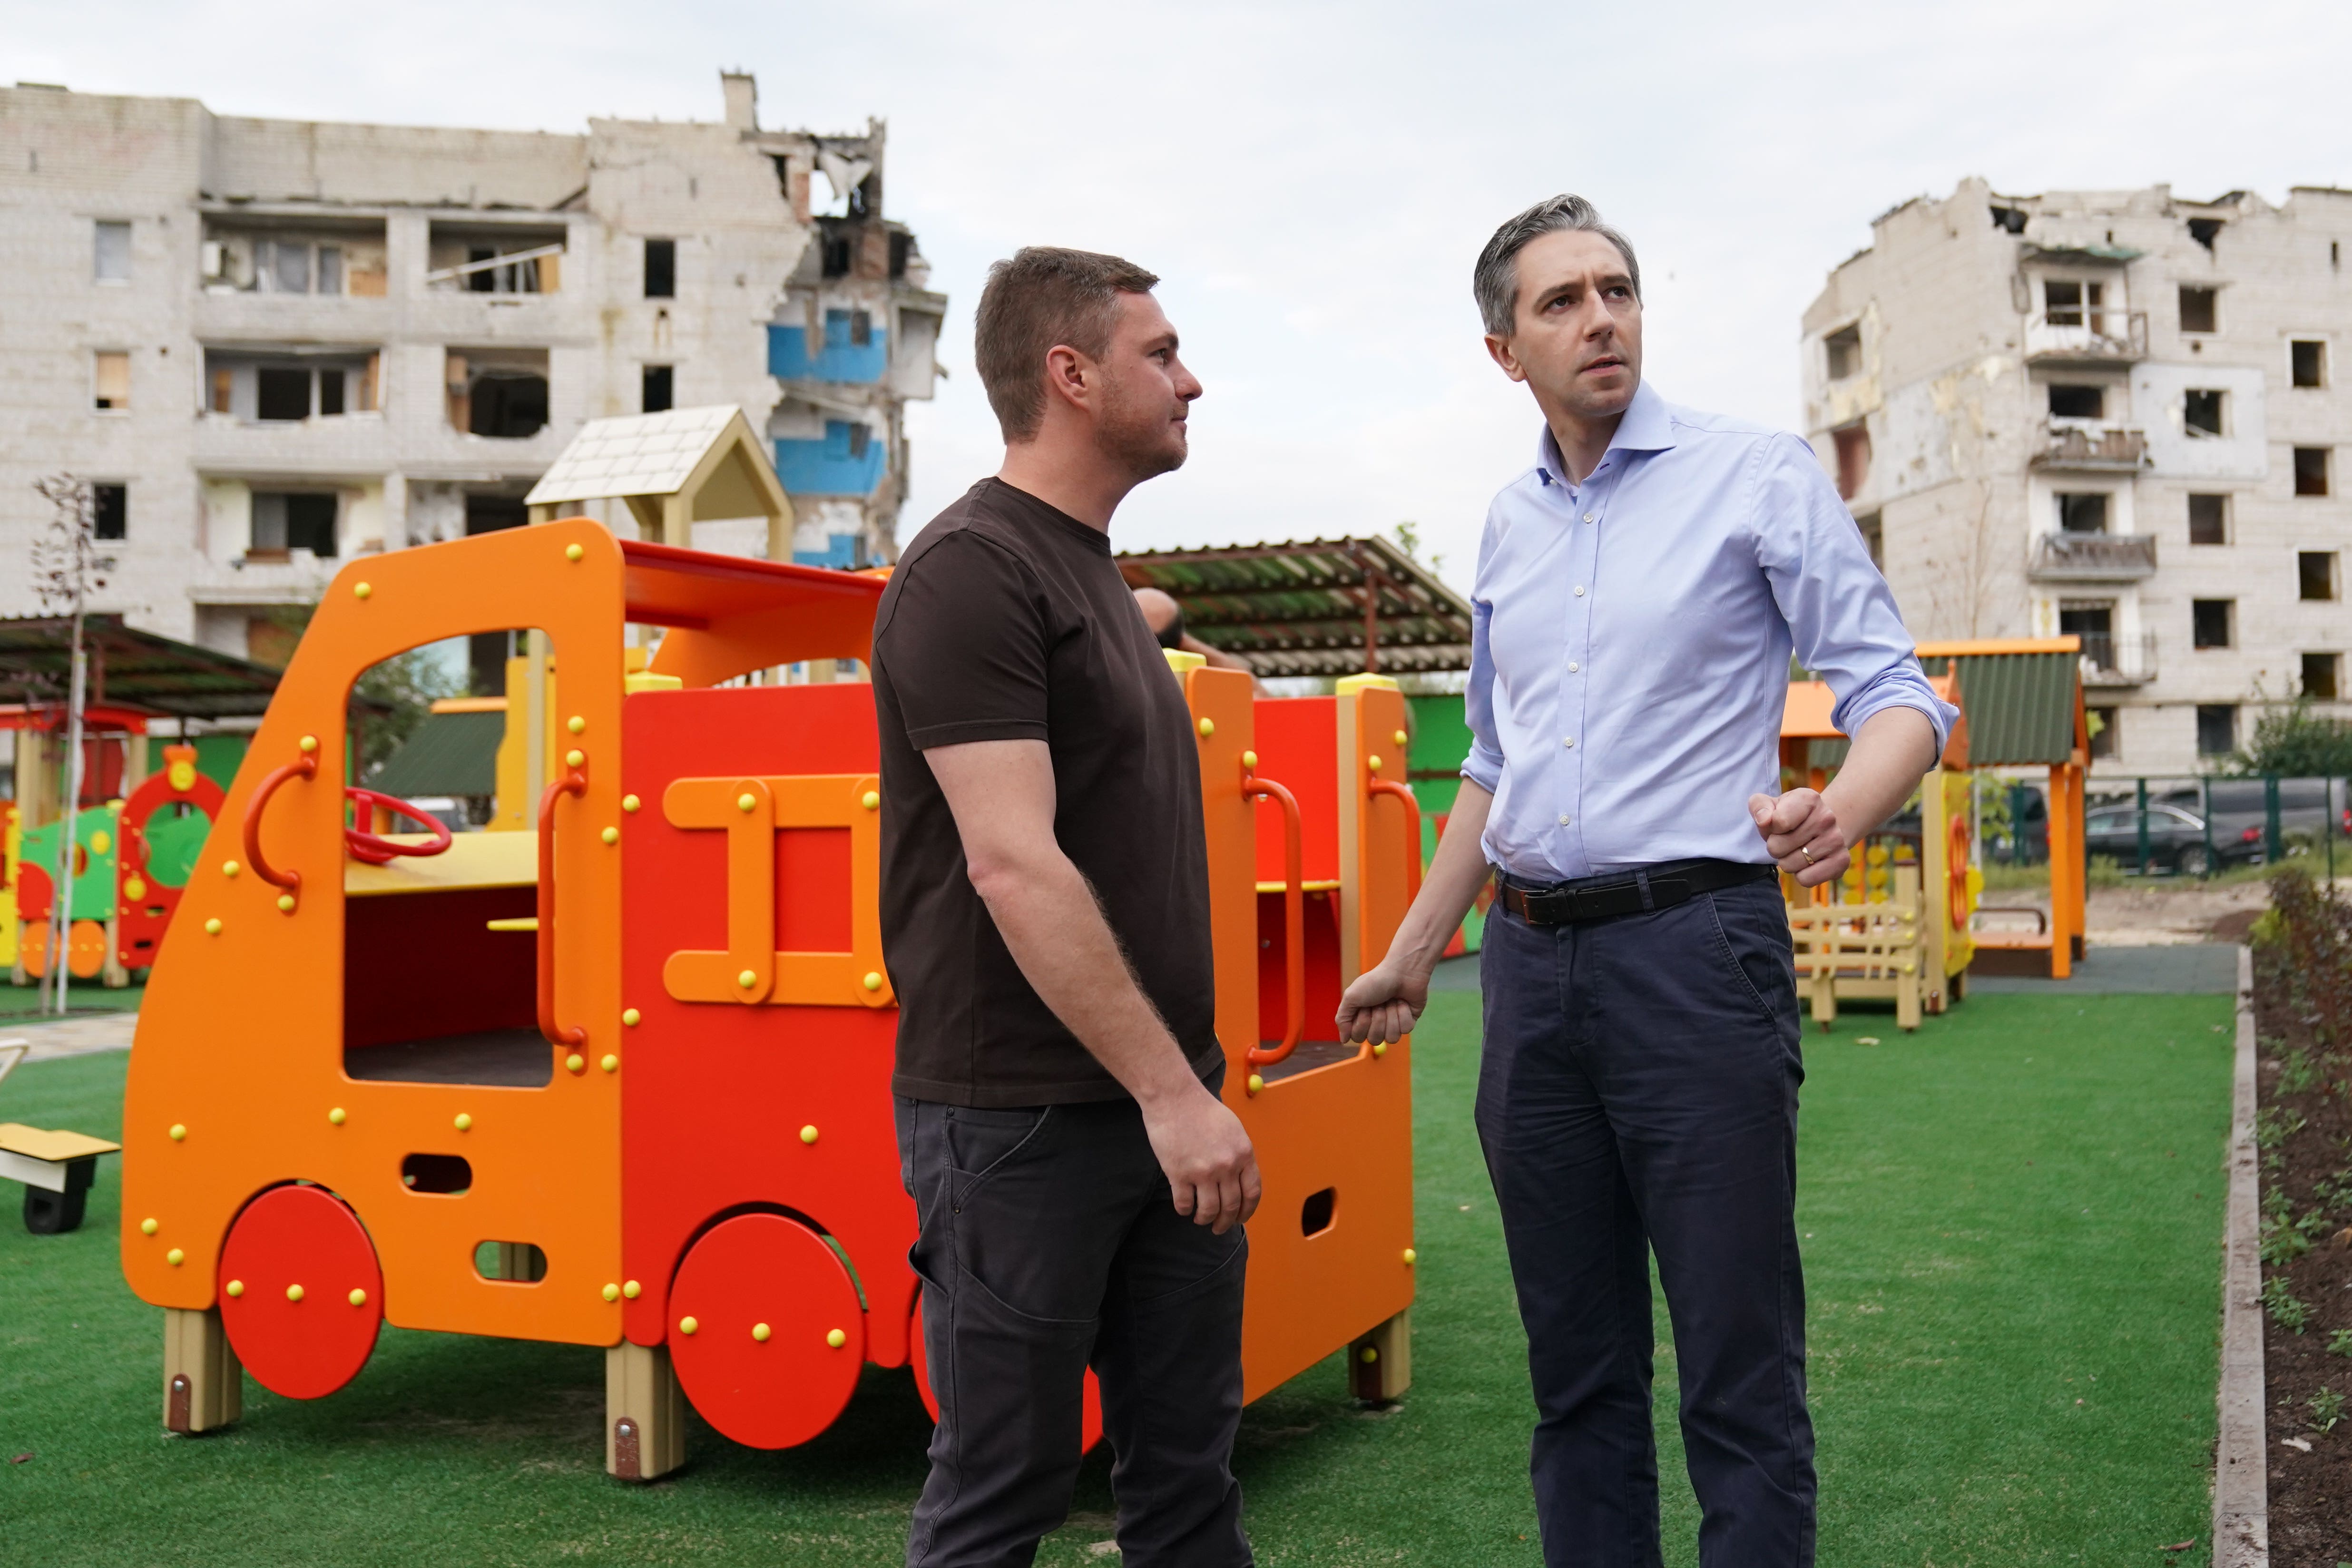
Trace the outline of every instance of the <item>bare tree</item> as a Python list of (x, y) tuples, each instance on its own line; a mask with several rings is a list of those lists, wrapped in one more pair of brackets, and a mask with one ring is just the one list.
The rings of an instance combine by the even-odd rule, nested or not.
[(95, 494), (89, 483), (67, 472), (37, 480), (35, 489), (53, 504), (53, 521), (35, 540), (30, 555), (34, 587), (46, 611), (71, 615), (70, 669), (59, 839), (43, 989), (43, 1010), (63, 1014), (69, 990), (68, 963), (73, 900), (72, 866), (83, 773), (82, 739), (87, 683), (87, 663), (83, 637), (87, 595), (106, 586), (102, 572), (111, 569), (111, 562), (98, 554), (95, 538)]

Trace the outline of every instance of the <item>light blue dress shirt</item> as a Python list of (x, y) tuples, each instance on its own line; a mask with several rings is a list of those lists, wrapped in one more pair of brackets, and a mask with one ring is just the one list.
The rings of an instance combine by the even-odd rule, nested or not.
[(1893, 597), (1851, 516), (1805, 443), (1791, 436), (1671, 405), (1643, 384), (1599, 464), (1580, 485), (1570, 482), (1548, 427), (1535, 465), (1497, 494), (1486, 521), (1473, 595), (1474, 645), (1465, 708), (1475, 743), (1461, 773), (1496, 796), (1482, 843), (1488, 860), (1526, 881), (1565, 880), (1650, 863), (1699, 858), (1762, 864), (1770, 860), (1746, 806), (1749, 795), (1780, 793), (1779, 742), (1791, 652), (1834, 692), (1833, 722), (1848, 736), (1880, 710), (1908, 705), (1930, 718), (1940, 751), (1956, 713), (1927, 685)]

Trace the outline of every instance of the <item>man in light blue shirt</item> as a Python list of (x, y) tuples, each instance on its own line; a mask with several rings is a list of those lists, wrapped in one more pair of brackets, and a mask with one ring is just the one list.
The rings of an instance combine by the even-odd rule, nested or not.
[[(1387, 957), (1346, 990), (1338, 1020), (1344, 1038), (1398, 1040), (1423, 1010), (1433, 963), (1490, 873), (1500, 882), (1481, 955), (1486, 1034), (1476, 1117), (1510, 1251), (1538, 1412), (1530, 1464), (1547, 1564), (1651, 1568), (1659, 1562), (1648, 1254), (1654, 1252), (1675, 1331), (1688, 1472), (1700, 1503), (1703, 1568), (1802, 1568), (1813, 1561), (1815, 1480), (1804, 1387), (1803, 1291), (1792, 1208), (1801, 1032), (1790, 932), (1775, 868), (1813, 887), (1844, 872), (1849, 850), (1906, 800), (1943, 748), (1954, 711), (1936, 697), (1853, 521), (1802, 441), (1761, 426), (1672, 406), (1641, 381), (1641, 282), (1632, 247), (1578, 196), (1540, 202), (1496, 231), (1474, 278), (1490, 353), (1545, 416), (1535, 464), (1495, 498), (1478, 558), (1467, 716), (1475, 740), (1443, 843)], [(1850, 756), (1826, 790), (1780, 790), (1778, 742), (1791, 654), (1832, 685)]]

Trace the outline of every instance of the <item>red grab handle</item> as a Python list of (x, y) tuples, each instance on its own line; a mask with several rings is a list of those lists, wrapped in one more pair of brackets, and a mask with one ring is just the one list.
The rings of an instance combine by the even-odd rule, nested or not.
[(1293, 795), (1282, 784), (1244, 773), (1242, 792), (1244, 797), (1274, 799), (1283, 810), (1285, 835), (1285, 912), (1286, 1000), (1286, 1034), (1279, 1046), (1270, 1050), (1255, 1045), (1247, 1049), (1244, 1059), (1251, 1065), (1267, 1065), (1284, 1060), (1295, 1050), (1303, 1036), (1306, 1016), (1306, 968), (1303, 908), (1303, 830), (1299, 807)]
[(451, 832), (444, 822), (408, 802), (376, 791), (356, 786), (346, 786), (345, 798), (358, 804), (366, 814), (379, 808), (424, 825), (436, 836), (433, 842), (422, 845), (397, 844), (359, 826), (345, 827), (344, 834), (348, 854), (364, 863), (382, 866), (396, 857), (428, 857), (446, 852), (453, 842)]
[(278, 787), (291, 778), (299, 777), (307, 781), (315, 776), (319, 764), (315, 754), (306, 754), (292, 763), (277, 768), (265, 776), (249, 799), (241, 830), (247, 863), (264, 881), (298, 894), (301, 879), (299, 871), (280, 871), (268, 865), (260, 847), (259, 835), (262, 815)]
[(1407, 873), (1408, 879), (1408, 904), (1417, 897), (1422, 883), (1423, 868), (1421, 854), (1422, 837), (1421, 817), (1417, 799), (1407, 785), (1391, 780), (1374, 779), (1368, 784), (1369, 794), (1373, 796), (1387, 795), (1399, 800), (1404, 811)]
[(577, 1047), (587, 1040), (583, 1028), (558, 1024), (555, 1014), (554, 974), (555, 893), (554, 879), (554, 811), (559, 798), (565, 794), (583, 794), (588, 781), (576, 768), (548, 785), (542, 795), (538, 818), (538, 857), (536, 957), (537, 1016), (541, 1034), (554, 1047)]

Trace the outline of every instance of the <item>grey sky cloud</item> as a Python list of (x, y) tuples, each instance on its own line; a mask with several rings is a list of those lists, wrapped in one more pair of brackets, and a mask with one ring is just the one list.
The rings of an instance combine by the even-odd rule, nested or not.
[(1364, 531), (1413, 518), (1465, 583), (1488, 496), (1533, 452), (1533, 406), (1486, 362), (1468, 289), (1471, 262), (1495, 224), (1542, 195), (1575, 189), (1636, 240), (1645, 263), (1649, 378), (1675, 401), (1796, 425), (1798, 316), (1829, 268), (1865, 243), (1874, 214), (1978, 172), (2004, 190), (2128, 187), (2168, 180), (2188, 196), (2352, 182), (2337, 75), (2352, 50), (2352, 7), (2299, 2), (1910, 5), (1851, 3), (1608, 7), (1559, 4), (1149, 5), (710, 4), (656, 11), (607, 0), (494, 7), (424, 0), (369, 11), (275, 1), (58, 5), (0, 4), (0, 79), (62, 82), (79, 90), (199, 97), (217, 113), (576, 131), (593, 115), (716, 120), (719, 66), (756, 70), (765, 123), (852, 129), (875, 113), (891, 121), (887, 207), (914, 226), (956, 309), (942, 355), (953, 372), (936, 404), (915, 409), (911, 530), (996, 462), (995, 429), (970, 366), (969, 314), (988, 261), (1025, 242), (1117, 250), (1154, 269), (1207, 395), (1195, 411), (1192, 462), (1137, 493), (1116, 525), (1132, 547)]

